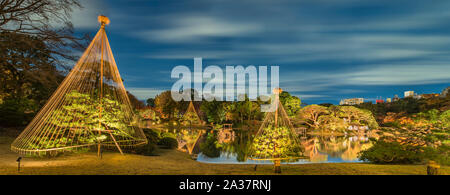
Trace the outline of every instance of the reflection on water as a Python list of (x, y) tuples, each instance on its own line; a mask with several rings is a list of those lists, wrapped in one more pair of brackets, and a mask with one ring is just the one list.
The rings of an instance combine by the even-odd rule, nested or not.
[[(255, 161), (248, 159), (247, 152), (250, 147), (254, 132), (250, 131), (223, 129), (215, 132), (217, 139), (215, 145), (221, 148), (220, 156), (212, 158), (203, 154), (200, 149), (200, 145), (205, 142), (206, 135), (214, 131), (186, 128), (188, 129), (179, 129), (175, 131), (179, 146), (179, 150), (187, 152), (190, 154), (198, 154), (197, 161), (208, 163), (238, 164), (272, 164), (272, 161)], [(304, 155), (310, 159), (301, 159), (294, 162), (288, 162), (291, 164), (344, 162), (360, 162), (357, 156), (360, 151), (365, 150), (372, 146), (367, 135), (350, 135), (334, 136), (312, 135), (300, 136), (300, 141), (304, 149)]]
[(313, 163), (324, 162), (361, 162), (358, 158), (358, 153), (372, 146), (367, 136), (363, 135), (353, 136), (320, 136), (316, 135), (314, 136), (308, 136), (301, 141), (302, 144), (305, 150), (305, 155), (309, 157), (309, 162), (315, 162)]
[(176, 136), (178, 144), (178, 150), (185, 151), (189, 153), (189, 154), (198, 153), (200, 152), (199, 147), (200, 141), (199, 141), (202, 136), (203, 135), (204, 135), (206, 131), (204, 130), (203, 130), (182, 129), (177, 131)]

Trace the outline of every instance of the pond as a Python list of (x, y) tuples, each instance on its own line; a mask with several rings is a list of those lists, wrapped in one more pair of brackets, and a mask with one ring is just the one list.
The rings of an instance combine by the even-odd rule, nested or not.
[[(250, 160), (247, 153), (255, 131), (241, 130), (219, 130), (215, 131), (209, 130), (183, 129), (179, 129), (175, 131), (179, 145), (178, 149), (197, 156), (197, 161), (205, 163), (232, 164), (272, 164), (272, 161)], [(338, 136), (326, 135), (307, 135), (299, 136), (299, 140), (304, 150), (304, 155), (309, 159), (300, 159), (289, 162), (281, 162), (285, 164), (326, 163), (362, 162), (358, 158), (358, 153), (371, 147), (372, 143), (369, 139), (370, 136), (364, 133), (356, 135), (347, 134)], [(212, 143), (221, 149), (214, 157), (209, 157), (202, 152), (200, 145), (206, 144), (207, 136), (214, 134), (216, 140)]]

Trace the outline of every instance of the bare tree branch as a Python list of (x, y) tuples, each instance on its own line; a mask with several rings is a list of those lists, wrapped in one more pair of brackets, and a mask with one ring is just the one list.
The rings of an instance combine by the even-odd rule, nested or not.
[(24, 34), (37, 37), (39, 39), (45, 42), (50, 50), (53, 60), (58, 61), (63, 68), (66, 60), (75, 60), (76, 56), (73, 55), (73, 49), (81, 51), (86, 47), (88, 38), (86, 34), (84, 37), (75, 37), (73, 34), (73, 26), (70, 20), (71, 16), (70, 13), (75, 9), (82, 8), (82, 7), (78, 0), (2, 0), (0, 3), (0, 32), (10, 32)]

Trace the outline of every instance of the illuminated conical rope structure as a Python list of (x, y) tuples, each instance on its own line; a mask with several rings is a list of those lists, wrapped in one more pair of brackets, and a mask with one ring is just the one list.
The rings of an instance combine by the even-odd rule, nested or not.
[(186, 150), (189, 154), (193, 154), (193, 151), (196, 145), (200, 144), (198, 143), (200, 139), (205, 132), (205, 130), (197, 129), (182, 129), (180, 131), (177, 135), (178, 149), (182, 150)]
[(303, 150), (296, 134), (287, 114), (282, 105), (279, 99), (279, 94), (283, 91), (279, 88), (273, 89), (274, 95), (272, 104), (273, 112), (267, 112), (265, 118), (252, 142), (249, 153), (249, 159), (254, 160), (273, 161), (275, 166), (275, 172), (280, 174), (281, 170), (280, 165), (281, 161), (290, 161), (304, 158), (308, 158), (303, 155)]
[(45, 105), (26, 128), (12, 144), (11, 149), (16, 152), (27, 155), (53, 155), (61, 152), (72, 151), (94, 147), (98, 149), (99, 155), (102, 146), (117, 148), (121, 152), (123, 147), (131, 147), (147, 143), (144, 133), (136, 124), (134, 113), (115, 62), (105, 31), (105, 25), (109, 24), (109, 19), (103, 15), (97, 18), (101, 24), (101, 28), (77, 63)]
[(189, 125), (202, 125), (204, 123), (200, 118), (194, 106), (192, 101), (190, 101), (187, 111), (184, 113), (183, 117), (183, 121)]

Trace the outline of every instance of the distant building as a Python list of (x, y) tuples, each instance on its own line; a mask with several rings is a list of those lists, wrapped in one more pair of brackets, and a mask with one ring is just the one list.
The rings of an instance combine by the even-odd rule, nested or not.
[(400, 98), (399, 99), (398, 95), (395, 95), (393, 99), (394, 102), (399, 100)]
[(377, 99), (376, 102), (376, 104), (383, 103), (384, 103), (384, 100), (380, 99)]
[(359, 104), (364, 103), (364, 98), (352, 98), (348, 99), (344, 99), (340, 101), (340, 105), (355, 105)]
[(387, 98), (386, 101), (387, 103), (391, 103), (392, 101), (392, 99), (391, 98)]
[(346, 128), (349, 130), (355, 131), (362, 130), (367, 130), (371, 129), (366, 125), (364, 126), (356, 125), (350, 125)]
[(415, 95), (414, 91), (405, 91), (404, 94), (404, 98), (410, 97), (414, 97), (414, 93)]
[(450, 92), (450, 87), (448, 87), (442, 91), (440, 95), (442, 96), (440, 97), (446, 97)]
[(417, 96), (418, 99), (424, 98), (425, 99), (434, 98), (435, 97), (439, 97), (439, 94), (435, 94), (433, 93), (431, 94), (422, 94)]

